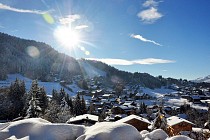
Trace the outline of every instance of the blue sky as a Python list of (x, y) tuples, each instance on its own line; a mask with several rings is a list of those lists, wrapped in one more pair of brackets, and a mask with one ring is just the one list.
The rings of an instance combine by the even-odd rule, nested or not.
[(205, 76), (210, 75), (210, 27), (210, 1), (206, 0), (201, 1), (195, 0), (103, 0), (12, 0), (0, 0), (0, 31), (12, 35), (23, 38), (30, 39), (47, 43), (57, 50), (68, 54), (76, 58), (85, 58), (99, 60), (111, 65), (119, 69), (132, 72), (146, 72), (154, 76), (161, 75), (165, 77), (169, 77), (187, 79), (194, 79)]

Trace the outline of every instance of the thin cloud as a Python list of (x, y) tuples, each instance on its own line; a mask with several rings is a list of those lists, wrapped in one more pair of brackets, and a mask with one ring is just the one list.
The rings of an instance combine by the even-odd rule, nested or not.
[(154, 58), (150, 58), (135, 60), (131, 60), (119, 59), (105, 58), (99, 59), (101, 58), (87, 58), (85, 59), (92, 60), (101, 61), (101, 62), (111, 65), (132, 65), (136, 64), (145, 65), (163, 64), (170, 63), (174, 63), (177, 61), (172, 60), (158, 59)]
[(137, 64), (147, 65), (160, 64), (171, 63), (175, 63), (175, 61), (173, 60), (168, 60), (160, 59), (152, 58), (149, 58), (145, 59), (141, 59), (132, 61)]
[(48, 12), (50, 11), (44, 11), (36, 10), (32, 10), (20, 9), (9, 6), (4, 4), (0, 3), (0, 9), (12, 11), (14, 12), (25, 13), (40, 14), (44, 14)]
[(92, 60), (101, 61), (101, 62), (111, 65), (132, 65), (135, 64), (131, 61), (122, 59), (118, 59), (106, 58), (101, 58), (103, 59), (97, 58), (87, 58), (85, 59)]
[(76, 14), (72, 15), (69, 15), (65, 17), (59, 19), (59, 22), (64, 25), (69, 24), (79, 19), (80, 19), (80, 15)]
[(147, 0), (143, 3), (143, 7), (152, 7), (150, 6), (154, 7), (158, 6), (159, 2), (157, 2), (153, 0)]
[(84, 29), (89, 27), (86, 25), (79, 25), (74, 28), (77, 30), (79, 30)]
[(137, 14), (138, 17), (145, 23), (154, 23), (154, 22), (164, 16), (160, 13), (159, 13), (157, 8), (151, 7), (149, 9), (145, 10), (142, 11)]
[(141, 41), (145, 42), (149, 42), (159, 46), (163, 46), (162, 45), (152, 40), (147, 39), (140, 35), (131, 34), (130, 37), (141, 40)]

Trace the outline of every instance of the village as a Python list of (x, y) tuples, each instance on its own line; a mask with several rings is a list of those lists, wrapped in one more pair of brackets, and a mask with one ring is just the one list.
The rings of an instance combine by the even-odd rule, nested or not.
[(89, 126), (93, 125), (97, 122), (121, 122), (129, 124), (135, 127), (138, 131), (147, 130), (152, 130), (159, 122), (159, 128), (165, 129), (171, 136), (184, 133), (188, 135), (192, 135), (191, 131), (192, 132), (200, 132), (204, 130), (208, 131), (209, 127), (208, 120), (208, 106), (210, 102), (210, 88), (198, 87), (192, 84), (188, 86), (184, 86), (180, 87), (174, 84), (168, 87), (164, 87), (158, 90), (163, 93), (157, 94), (152, 92), (146, 88), (142, 87), (138, 85), (132, 86), (127, 85), (123, 88), (121, 93), (116, 93), (116, 91), (110, 88), (108, 89), (104, 89), (99, 82), (92, 79), (88, 84), (90, 90), (84, 90), (78, 91), (77, 95), (78, 94), (86, 98), (86, 105), (88, 114), (86, 114), (70, 118), (66, 123), (75, 124), (79, 124)]

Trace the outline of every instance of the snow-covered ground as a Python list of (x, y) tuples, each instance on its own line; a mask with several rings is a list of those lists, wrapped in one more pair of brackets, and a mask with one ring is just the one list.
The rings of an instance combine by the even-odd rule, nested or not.
[(4, 124), (0, 124), (0, 140), (8, 139), (11, 140), (36, 140), (40, 139), (49, 140), (66, 140), (64, 139), (73, 140), (128, 140), (191, 140), (190, 138), (182, 135), (170, 137), (161, 129), (157, 129), (151, 132), (144, 130), (140, 132), (134, 127), (128, 124), (123, 123), (109, 122), (96, 123), (96, 124), (90, 127), (86, 127), (82, 125), (65, 124), (59, 123), (61, 124), (52, 123), (40, 118), (29, 118), (31, 119), (26, 119), (14, 122)]
[(158, 97), (156, 98), (160, 97), (163, 97), (163, 95), (171, 93), (176, 93), (177, 91), (170, 89), (169, 89), (162, 87), (163, 88), (159, 88), (152, 90), (154, 89), (145, 88), (141, 88), (142, 92), (154, 97)]
[[(75, 83), (71, 85), (67, 85), (73, 90), (71, 91), (70, 91), (62, 86), (63, 85), (59, 85), (61, 84), (57, 82), (44, 82), (38, 81), (38, 83), (40, 87), (42, 86), (44, 87), (47, 94), (50, 95), (51, 95), (53, 89), (57, 90), (58, 91), (62, 88), (64, 88), (65, 92), (69, 94), (71, 96), (75, 96), (77, 91), (80, 90), (81, 90)], [(0, 81), (0, 87), (9, 87), (11, 83), (15, 81), (16, 79), (16, 78), (20, 80), (24, 80), (25, 81), (26, 91), (29, 91), (31, 87), (32, 81), (32, 80), (23, 76), (19, 74), (9, 74), (7, 79), (4, 81)]]
[(97, 67), (94, 67), (87, 62), (81, 61), (79, 63), (81, 66), (82, 67), (84, 68), (85, 72), (89, 78), (92, 78), (96, 76), (106, 76), (106, 72), (96, 68)]
[(166, 104), (173, 106), (181, 107), (179, 106), (186, 104), (187, 104), (191, 106), (191, 107), (196, 109), (199, 110), (203, 110), (207, 111), (208, 109), (208, 107), (204, 106), (203, 106), (200, 104), (193, 104), (193, 103), (188, 101), (187, 99), (180, 98), (176, 99), (175, 98), (171, 99), (168, 99), (166, 102)]
[(209, 75), (205, 77), (201, 77), (194, 80), (191, 80), (192, 82), (201, 83), (203, 82), (210, 83), (210, 75)]

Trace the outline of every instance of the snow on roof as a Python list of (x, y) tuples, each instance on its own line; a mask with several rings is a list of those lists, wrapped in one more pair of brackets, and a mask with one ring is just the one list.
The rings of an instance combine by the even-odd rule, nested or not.
[(131, 105), (123, 106), (125, 105), (120, 105), (119, 107), (124, 110), (130, 110), (136, 108), (136, 107)]
[(186, 136), (182, 135), (176, 135), (178, 136), (174, 136), (166, 139), (167, 140), (194, 140)]
[(115, 122), (122, 122), (120, 123), (126, 122), (130, 120), (135, 119), (142, 121), (146, 123), (151, 124), (148, 120), (139, 116), (135, 115), (130, 115), (117, 121)]
[(113, 122), (114, 123), (108, 122), (100, 122), (102, 123), (98, 123), (88, 128), (86, 132), (77, 139), (80, 140), (138, 140), (142, 139), (141, 135), (140, 134), (136, 128), (128, 124), (123, 123), (119, 123)]
[(192, 99), (198, 99), (202, 98), (198, 95), (194, 95), (190, 96)]
[(86, 119), (90, 120), (95, 121), (97, 122), (98, 120), (98, 116), (89, 114), (82, 114), (84, 115), (80, 115), (75, 117), (70, 118), (67, 122), (68, 123), (74, 122), (82, 120), (88, 120)]
[(3, 140), (9, 138), (27, 139), (28, 138), (31, 140), (51, 139), (58, 140), (64, 139), (73, 140), (83, 134), (86, 128), (87, 127), (85, 127), (81, 125), (76, 125), (60, 123), (61, 124), (55, 123), (51, 123), (43, 119), (39, 118), (29, 118), (31, 119), (26, 119), (13, 122), (10, 122), (8, 126), (7, 127), (0, 130), (0, 140)]
[(148, 137), (152, 140), (165, 140), (168, 136), (166, 132), (164, 130), (160, 129), (157, 129), (153, 130), (153, 131), (149, 133)]
[(105, 94), (101, 96), (105, 97), (108, 97), (114, 95), (112, 94)]
[(185, 122), (193, 125), (195, 124), (191, 122), (182, 118), (176, 116), (172, 116), (168, 118), (167, 117), (167, 121), (168, 125), (172, 126), (178, 124), (182, 122)]
[(138, 93), (134, 96), (143, 96), (143, 93)]

